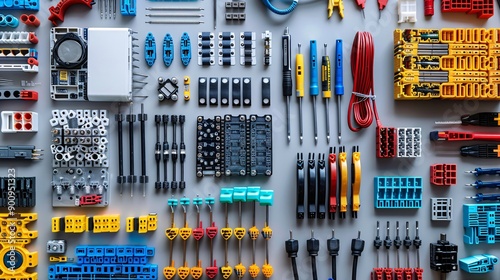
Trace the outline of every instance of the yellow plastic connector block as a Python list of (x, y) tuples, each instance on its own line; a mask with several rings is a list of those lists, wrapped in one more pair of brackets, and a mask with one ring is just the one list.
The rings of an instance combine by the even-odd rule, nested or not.
[(179, 232), (179, 228), (173, 227), (171, 228), (166, 229), (165, 233), (168, 239), (172, 241), (173, 240), (178, 236)]
[(37, 213), (22, 213), (12, 216), (8, 213), (2, 213), (0, 216), (0, 244), (7, 246), (16, 245), (23, 246), (31, 242), (31, 240), (38, 237), (38, 231), (32, 231), (27, 228), (27, 225), (32, 222), (37, 220)]
[(243, 278), (246, 272), (246, 267), (241, 263), (237, 264), (234, 268), (234, 269), (238, 278)]
[(360, 152), (353, 152), (352, 155), (353, 176), (353, 180), (351, 185), (352, 191), (352, 209), (353, 213), (358, 212), (360, 208), (360, 198), (361, 176), (361, 167)]
[(68, 260), (69, 259), (65, 256), (50, 256), (49, 259), (50, 262), (67, 262)]
[(344, 19), (344, 5), (343, 0), (328, 0), (328, 8), (327, 6), (328, 17), (330, 19), (333, 14), (333, 10), (336, 8), (334, 7), (338, 7), (338, 12), (342, 19), (343, 17)]
[(226, 262), (226, 265), (221, 267), (220, 270), (223, 278), (225, 279), (229, 279), (231, 276), (233, 272), (233, 270)]
[(248, 233), (250, 237), (252, 240), (256, 240), (259, 236), (260, 235), (260, 231), (258, 230), (256, 226), (251, 227), (248, 231)]
[(184, 266), (178, 268), (177, 273), (180, 279), (186, 279), (190, 274), (190, 269), (187, 265), (187, 263), (185, 263)]
[(185, 226), (186, 227), (184, 227), (180, 229), (179, 234), (183, 240), (186, 240), (191, 236), (192, 232), (192, 228), (189, 228), (187, 224), (187, 222)]
[(251, 277), (253, 278), (257, 278), (260, 272), (260, 267), (255, 264), (253, 264), (249, 266), (249, 270), (248, 270)]
[(183, 94), (185, 102), (190, 100), (190, 77), (188, 76), (184, 76), (184, 89)]
[(176, 273), (175, 263), (172, 259), (171, 265), (163, 269), (163, 273), (166, 279), (173, 279), (175, 277)]
[(274, 271), (273, 267), (269, 264), (267, 263), (262, 266), (262, 272), (266, 279), (271, 278), (274, 272)]
[(86, 231), (88, 231), (87, 224), (87, 217), (84, 215), (72, 215), (64, 217), (64, 232), (67, 233), (82, 233)]
[(233, 232), (232, 228), (221, 228), (220, 232), (222, 237), (223, 237), (223, 239), (227, 241), (228, 240), (230, 239), (233, 233)]
[(266, 241), (267, 240), (268, 240), (272, 238), (273, 231), (272, 230), (269, 226), (266, 225), (262, 230), (262, 235)]
[(157, 214), (155, 213), (151, 213), (146, 216), (134, 217), (128, 217), (126, 220), (126, 231), (128, 232), (132, 232), (136, 231), (141, 234), (153, 231), (156, 231), (157, 227)]
[(97, 215), (99, 216), (89, 217), (87, 219), (87, 223), (88, 227), (93, 227), (92, 230), (93, 233), (111, 233), (118, 232), (120, 229), (120, 215)]
[(201, 260), (199, 260), (197, 264), (197, 266), (192, 267), (191, 270), (191, 275), (193, 279), (200, 279), (203, 275), (203, 269)]
[(246, 229), (244, 228), (239, 228), (239, 227), (234, 229), (234, 234), (237, 239), (240, 240), (244, 237), (246, 233)]

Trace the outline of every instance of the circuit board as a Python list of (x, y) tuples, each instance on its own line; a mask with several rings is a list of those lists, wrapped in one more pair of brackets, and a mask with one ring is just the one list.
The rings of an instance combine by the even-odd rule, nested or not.
[(250, 118), (249, 130), (250, 138), (250, 176), (264, 175), (268, 176), (272, 175), (272, 115), (267, 115), (263, 116), (251, 115)]
[(221, 116), (216, 116), (212, 119), (206, 119), (202, 116), (197, 117), (197, 145), (196, 168), (196, 173), (197, 177), (212, 176), (221, 177), (221, 172), (220, 164), (221, 158)]
[(224, 118), (224, 131), (223, 135), (224, 141), (224, 173), (226, 176), (237, 175), (243, 176), (247, 174), (247, 165), (246, 161), (248, 156), (248, 150), (246, 133), (247, 126), (246, 124), (247, 120), (245, 115), (233, 116), (227, 114)]
[(107, 206), (109, 201), (108, 189), (109, 185), (108, 162), (108, 131), (109, 121), (106, 110), (53, 110), (50, 122), (52, 127), (52, 139), (51, 152), (53, 156), (52, 186), (53, 190), (53, 207), (76, 207), (80, 206), (101, 207)]

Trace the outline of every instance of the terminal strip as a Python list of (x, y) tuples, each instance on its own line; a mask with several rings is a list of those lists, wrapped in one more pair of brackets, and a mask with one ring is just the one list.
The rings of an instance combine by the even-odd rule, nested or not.
[(421, 177), (377, 177), (374, 178), (374, 184), (375, 188), (374, 193), (374, 202), (375, 208), (421, 208), (422, 204), (422, 192), (423, 186)]
[(81, 233), (85, 232), (102, 233), (111, 233), (118, 232), (120, 228), (120, 215), (97, 215), (92, 217), (88, 217), (85, 215), (70, 215), (63, 217), (53, 217), (51, 222), (52, 224), (52, 232), (56, 233), (62, 231), (66, 233)]
[(0, 89), (0, 101), (7, 100), (16, 100), (33, 101), (37, 101), (38, 99), (38, 93), (37, 91), (21, 89), (9, 88), (11, 89)]
[(215, 43), (214, 34), (210, 32), (201, 32), (199, 33), (198, 34), (198, 65), (203, 66), (208, 66), (215, 65), (215, 51), (214, 53)]
[(149, 214), (145, 216), (133, 217), (128, 217), (126, 221), (126, 231), (129, 232), (135, 232), (140, 233), (140, 234), (149, 232), (156, 231), (157, 227), (157, 214), (155, 213), (149, 213)]
[(0, 177), (0, 207), (7, 207), (11, 206), (16, 207), (34, 207), (36, 204), (36, 177), (17, 177), (13, 178), (7, 177)]
[(248, 116), (242, 115), (237, 116), (227, 115), (223, 117), (217, 116), (212, 119), (206, 119), (202, 116), (197, 117), (197, 158), (196, 171), (197, 177), (210, 176), (219, 177), (223, 175), (228, 176), (236, 175), (243, 176), (258, 176), (263, 175), (268, 176), (272, 176), (272, 117), (268, 115), (261, 116), (253, 115)]
[(29, 272), (30, 269), (36, 267), (38, 264), (38, 252), (30, 252), (24, 247), (27, 245), (34, 239), (38, 237), (38, 232), (27, 229), (28, 224), (37, 220), (37, 213), (20, 213), (12, 216), (11, 213), (2, 213), (0, 216), (0, 233), (2, 233), (0, 240), (0, 257), (2, 260), (0, 263), (0, 279), (18, 280), (33, 279), (38, 279), (38, 274), (35, 272)]
[(255, 32), (241, 32), (240, 35), (240, 65), (247, 66), (252, 66), (256, 65), (256, 37)]
[(30, 145), (14, 145), (12, 146), (0, 146), (0, 159), (16, 159), (37, 160), (42, 159), (43, 154), (41, 152), (44, 150), (38, 149), (34, 146)]
[(75, 248), (76, 263), (57, 263), (49, 266), (48, 279), (80, 279), (84, 278), (93, 279), (112, 279), (119, 275), (121, 279), (158, 279), (158, 265), (149, 263), (148, 259), (153, 257), (155, 253), (155, 249), (151, 247), (141, 246), (94, 246), (80, 245)]
[(498, 85), (500, 67), (497, 58), (499, 51), (500, 29), (468, 28), (445, 28), (441, 29), (398, 29), (394, 31), (394, 100), (428, 100), (432, 99), (471, 100), (500, 100)]
[(52, 129), (52, 141), (51, 150), (53, 158), (52, 183), (53, 194), (51, 203), (55, 207), (76, 207), (80, 206), (99, 207), (104, 207), (108, 205), (109, 201), (108, 189), (109, 185), (108, 158), (108, 131), (109, 121), (106, 110), (53, 110), (50, 122)]
[(235, 65), (236, 61), (235, 56), (235, 36), (233, 32), (219, 32), (218, 37), (219, 42), (218, 43), (218, 64), (224, 66), (231, 66)]
[(465, 204), (462, 206), (463, 210), (463, 220), (464, 234), (463, 239), (464, 243), (469, 245), (482, 243), (493, 244), (500, 242), (500, 234), (498, 221), (500, 220), (500, 203), (491, 203), (489, 204)]

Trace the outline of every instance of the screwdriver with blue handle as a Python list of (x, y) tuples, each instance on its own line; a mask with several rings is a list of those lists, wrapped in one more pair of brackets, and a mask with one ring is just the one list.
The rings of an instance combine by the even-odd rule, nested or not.
[(465, 171), (465, 173), (469, 173), (474, 174), (477, 178), (477, 176), (486, 175), (500, 175), (500, 168), (482, 168), (478, 167), (471, 171)]
[(331, 97), (331, 70), (330, 59), (327, 53), (327, 45), (325, 42), (324, 47), (324, 56), (322, 57), (321, 74), (322, 90), (323, 98), (325, 99), (326, 113), (326, 124), (327, 144), (331, 143), (330, 142), (330, 132), (329, 109), (329, 101)]
[(466, 186), (472, 186), (476, 188), (476, 189), (487, 188), (500, 188), (500, 182), (498, 181), (491, 181), (485, 182), (481, 180), (478, 180), (471, 184), (466, 184)]
[(500, 194), (488, 194), (478, 193), (474, 196), (467, 196), (464, 198), (473, 199), (477, 202), (488, 201), (500, 201)]
[(316, 98), (319, 94), (318, 80), (317, 47), (316, 40), (311, 40), (310, 43), (310, 96), (312, 96), (313, 102), (313, 115), (314, 135), (315, 143), (316, 145), (318, 140), (317, 125), (317, 119), (316, 102)]
[(464, 115), (461, 116), (460, 120), (454, 121), (436, 121), (435, 124), (440, 125), (455, 125), (457, 124), (466, 126), (467, 125), (477, 126), (490, 127), (500, 127), (500, 112), (481, 112), (476, 114)]
[(341, 142), (341, 96), (344, 95), (343, 72), (343, 54), (342, 47), (343, 49), (343, 44), (341, 39), (337, 39), (336, 42), (335, 70), (335, 94), (337, 97), (337, 117), (338, 137), (339, 145)]

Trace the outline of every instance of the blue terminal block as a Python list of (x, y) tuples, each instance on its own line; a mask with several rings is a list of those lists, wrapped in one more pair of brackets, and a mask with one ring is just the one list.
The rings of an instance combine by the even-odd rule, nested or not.
[(136, 16), (136, 0), (120, 0), (120, 11), (122, 15), (127, 16)]
[(258, 202), (260, 198), (260, 186), (250, 186), (248, 187), (247, 188), (247, 201), (252, 202)]
[(259, 202), (261, 206), (272, 206), (274, 202), (274, 191), (272, 190), (261, 190), (260, 193)]
[(181, 37), (180, 50), (180, 54), (182, 63), (184, 66), (188, 66), (190, 62), (191, 58), (191, 43), (189, 35), (187, 32), (184, 32)]
[(174, 44), (172, 36), (168, 33), (166, 33), (166, 34), (163, 41), (163, 58), (164, 64), (168, 67), (172, 64), (174, 57)]
[(247, 188), (245, 187), (237, 187), (233, 188), (233, 201), (236, 202), (246, 202), (247, 200)]
[(481, 274), (490, 272), (494, 270), (494, 265), (498, 264), (498, 259), (496, 256), (488, 254), (481, 254), (475, 255), (469, 257), (463, 258), (459, 260), (459, 267), (464, 271), (473, 274)]
[(374, 177), (374, 184), (375, 188), (374, 195), (374, 204), (375, 208), (387, 208), (391, 209), (398, 208), (421, 208), (422, 204), (422, 192), (423, 186), (421, 177)]
[(39, 2), (39, 0), (14, 0), (16, 1), (8, 0), (0, 0), (0, 10), (23, 10), (38, 11), (40, 7)]
[(158, 279), (158, 266), (155, 264), (148, 264), (148, 258), (154, 257), (155, 251), (154, 247), (140, 246), (82, 246), (76, 246), (75, 253), (77, 259), (77, 263), (61, 263), (50, 265), (48, 275), (49, 279), (92, 279), (96, 280), (113, 279)]
[(221, 188), (220, 193), (219, 202), (221, 203), (225, 203), (232, 204), (233, 202), (233, 189), (231, 188)]
[(463, 219), (464, 235), (463, 239), (465, 244), (478, 244), (482, 243), (493, 244), (500, 242), (500, 203), (492, 203), (490, 204), (463, 204)]
[(146, 37), (144, 46), (145, 46), (144, 50), (144, 54), (145, 60), (148, 66), (152, 67), (156, 59), (156, 44), (154, 35), (150, 32), (149, 32)]

